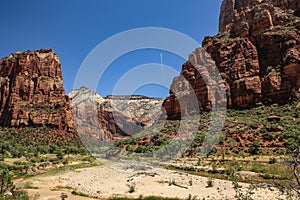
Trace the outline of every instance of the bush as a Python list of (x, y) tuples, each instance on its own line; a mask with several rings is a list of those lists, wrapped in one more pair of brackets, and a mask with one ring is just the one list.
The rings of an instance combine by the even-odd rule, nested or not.
[(273, 157), (274, 158), (270, 158), (269, 160), (269, 164), (273, 164), (277, 162), (277, 159)]
[(253, 155), (257, 155), (261, 153), (260, 144), (260, 140), (254, 140), (252, 144), (250, 145), (249, 149), (249, 153)]
[(146, 152), (146, 148), (143, 146), (138, 146), (135, 150), (136, 153), (145, 153)]
[(135, 183), (131, 183), (133, 184), (127, 184), (127, 185), (129, 189), (129, 191), (127, 192), (132, 193), (136, 191), (136, 187)]
[[(9, 172), (8, 169), (3, 169), (1, 170), (0, 171), (0, 178), (1, 176), (0, 183), (0, 199), (7, 200), (13, 199), (24, 200), (29, 200), (28, 194), (26, 192), (22, 191), (16, 190), (14, 185), (12, 181), (12, 177)], [(15, 198), (12, 198), (13, 197)]]
[(205, 187), (213, 187), (214, 183), (213, 179), (212, 178), (208, 178), (207, 182), (207, 186)]

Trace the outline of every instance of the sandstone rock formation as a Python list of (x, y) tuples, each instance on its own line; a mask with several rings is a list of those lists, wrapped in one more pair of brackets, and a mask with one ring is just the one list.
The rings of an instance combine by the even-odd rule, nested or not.
[[(290, 101), (299, 96), (300, 87), (300, 3), (296, 0), (223, 0), (219, 22), (219, 33), (213, 37), (206, 37), (202, 43), (203, 49), (207, 51), (215, 62), (224, 81), (224, 86), (226, 89), (227, 103), (229, 108), (251, 108), (262, 102), (266, 104), (277, 103), (281, 104)], [(199, 101), (201, 110), (210, 110), (212, 100), (209, 96), (208, 88), (206, 84), (201, 84), (202, 78), (195, 74), (195, 66), (191, 65), (191, 59), (182, 66), (181, 76), (174, 78), (171, 88), (171, 95), (164, 101), (164, 107), (168, 114), (169, 118), (177, 118), (185, 111), (179, 108), (185, 106), (178, 103), (185, 85), (190, 84), (194, 91)], [(204, 54), (197, 49), (194, 53), (199, 54)], [(210, 67), (205, 67), (204, 71)]]
[(157, 98), (150, 98), (143, 96), (131, 95), (133, 96), (108, 96), (104, 99), (98, 94), (85, 87), (81, 87), (80, 89), (74, 90), (69, 94), (72, 104), (73, 115), (77, 130), (81, 134), (87, 134), (100, 141), (114, 141), (138, 133), (148, 126), (151, 126), (155, 121), (161, 117), (162, 113), (161, 105), (164, 100)]
[(70, 97), (73, 117), (74, 123), (76, 129), (79, 134), (85, 134), (104, 141), (109, 140), (111, 139), (111, 135), (107, 134), (103, 134), (99, 126), (99, 121), (98, 116), (99, 118), (98, 108), (99, 104), (103, 103), (105, 101), (104, 100), (101, 96), (85, 87), (82, 87), (78, 90), (74, 90), (70, 92), (68, 96)]
[(64, 88), (62, 82), (62, 73), (59, 59), (52, 49), (44, 50), (22, 52), (18, 52), (0, 60), (0, 125), (3, 126), (14, 127), (35, 126), (48, 126), (69, 132), (73, 132), (73, 122), (70, 107), (69, 99), (65, 94)]
[(204, 111), (210, 111), (213, 107), (225, 105), (226, 107), (226, 101), (227, 101), (225, 93), (227, 87), (225, 81), (221, 79), (221, 77), (215, 76), (217, 68), (214, 62), (206, 51), (198, 47), (190, 56), (189, 61), (184, 64), (181, 72), (179, 76), (174, 78), (173, 82), (170, 88), (170, 96), (165, 99), (163, 106), (168, 116), (168, 119), (180, 119), (189, 115), (199, 114), (199, 112)]

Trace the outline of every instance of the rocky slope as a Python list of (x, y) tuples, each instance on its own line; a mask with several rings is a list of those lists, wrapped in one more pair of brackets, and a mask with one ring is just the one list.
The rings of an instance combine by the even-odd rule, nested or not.
[(104, 99), (98, 94), (85, 87), (81, 87), (80, 89), (71, 91), (69, 95), (72, 103), (72, 109), (76, 127), (79, 133), (87, 134), (102, 141), (113, 141), (128, 136), (133, 135), (143, 130), (145, 127), (150, 126), (157, 120), (162, 113), (161, 109), (162, 99), (154, 98), (150, 98), (143, 96), (138, 96), (134, 95), (130, 96), (108, 96)]
[(47, 126), (68, 132), (73, 132), (73, 122), (70, 107), (69, 99), (65, 94), (64, 88), (62, 82), (62, 73), (59, 59), (52, 49), (44, 50), (22, 52), (18, 52), (0, 60), (0, 125), (3, 126), (21, 128), (19, 127), (31, 126), (36, 127), (43, 126)]
[[(219, 22), (219, 33), (213, 37), (206, 37), (202, 43), (203, 49), (207, 51), (214, 61), (219, 70), (224, 82), (226, 89), (227, 103), (230, 108), (248, 108), (255, 107), (258, 103), (262, 102), (266, 104), (277, 103), (281, 104), (290, 101), (299, 96), (300, 88), (300, 9), (300, 3), (296, 0), (287, 0), (283, 1), (275, 0), (224, 0), (222, 4)], [(203, 83), (202, 78), (195, 73), (195, 68), (190, 61), (183, 65), (181, 75), (173, 79), (171, 96), (166, 99), (163, 106), (166, 108), (169, 118), (173, 119), (179, 117), (178, 100), (183, 96), (178, 94), (187, 89), (187, 81), (194, 90), (198, 99), (201, 104), (200, 109), (205, 110), (210, 110), (212, 101), (209, 96), (207, 85)], [(202, 52), (196, 50), (194, 54), (202, 59)], [(203, 69), (208, 70), (209, 66)]]

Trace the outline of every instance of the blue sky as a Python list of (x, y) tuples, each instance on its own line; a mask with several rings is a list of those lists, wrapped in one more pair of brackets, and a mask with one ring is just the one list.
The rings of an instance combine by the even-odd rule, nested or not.
[[(86, 57), (98, 44), (112, 36), (121, 32), (135, 28), (150, 27), (162, 27), (178, 31), (192, 38), (201, 44), (204, 36), (217, 34), (218, 28), (218, 22), (221, 0), (175, 0), (171, 1), (163, 0), (66, 0), (36, 1), (30, 0), (22, 1), (11, 0), (9, 1), (1, 1), (0, 6), (0, 22), (1, 26), (0, 39), (0, 57), (5, 57), (14, 52), (19, 51), (52, 48), (59, 55), (62, 66), (65, 90), (68, 94), (73, 88), (74, 82), (78, 69)], [(174, 54), (154, 49), (146, 49), (132, 52), (122, 56), (111, 64), (101, 79), (97, 88), (97, 92), (104, 96), (111, 94), (117, 81), (125, 73), (136, 66), (148, 63), (160, 63), (160, 54), (163, 53), (163, 64), (171, 67), (178, 71), (180, 71), (182, 65), (186, 60)], [(168, 95), (168, 88), (150, 84), (142, 86), (134, 93), (150, 96), (165, 97)]]

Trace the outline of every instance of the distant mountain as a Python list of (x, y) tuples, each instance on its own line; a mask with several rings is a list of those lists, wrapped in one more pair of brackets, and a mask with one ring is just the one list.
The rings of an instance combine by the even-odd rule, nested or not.
[(79, 133), (87, 134), (102, 141), (114, 141), (127, 136), (133, 135), (141, 131), (146, 127), (151, 125), (162, 115), (161, 105), (164, 99), (154, 98), (149, 98), (144, 96), (134, 95), (129, 95), (115, 96), (111, 95), (104, 98), (95, 92), (85, 87), (81, 87), (80, 89), (71, 91), (69, 95), (71, 102), (75, 124)]

